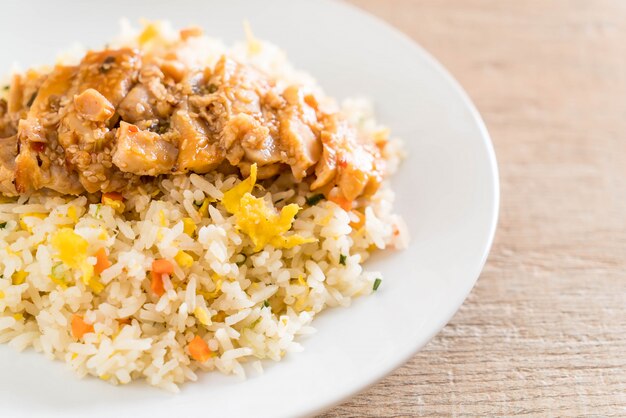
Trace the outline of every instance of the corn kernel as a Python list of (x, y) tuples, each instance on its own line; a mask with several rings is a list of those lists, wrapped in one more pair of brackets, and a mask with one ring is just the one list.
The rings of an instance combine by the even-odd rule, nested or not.
[(12, 284), (14, 285), (18, 285), (23, 284), (25, 280), (28, 275), (28, 273), (22, 270), (18, 271), (16, 271), (12, 276)]
[(194, 311), (194, 315), (202, 325), (207, 326), (211, 325), (211, 320), (206, 310), (200, 307), (196, 307)]
[(184, 229), (184, 233), (192, 237), (197, 228), (194, 222), (191, 218), (187, 217), (182, 219)]
[(174, 258), (178, 265), (183, 268), (187, 268), (192, 266), (194, 261), (191, 255), (183, 251), (179, 251), (175, 257)]

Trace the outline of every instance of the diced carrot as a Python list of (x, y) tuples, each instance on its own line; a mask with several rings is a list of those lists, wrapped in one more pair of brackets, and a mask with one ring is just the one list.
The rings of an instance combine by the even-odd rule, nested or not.
[(343, 209), (347, 211), (350, 211), (352, 207), (352, 202), (348, 200), (342, 196), (331, 196), (327, 199), (335, 203), (341, 207)]
[(195, 336), (193, 340), (189, 344), (189, 353), (193, 359), (202, 363), (206, 362), (210, 358), (212, 357), (212, 353), (209, 348), (206, 342), (199, 336)]
[(152, 271), (151, 274), (151, 291), (155, 294), (160, 297), (161, 296), (165, 293), (163, 281), (162, 274)]
[(152, 271), (156, 273), (163, 274), (172, 274), (174, 270), (174, 265), (170, 261), (163, 259), (158, 259), (153, 261), (152, 266)]
[(71, 331), (74, 338), (78, 339), (82, 339), (85, 334), (88, 333), (94, 332), (94, 328), (92, 324), (87, 324), (84, 320), (80, 315), (74, 314), (71, 319)]
[(352, 221), (351, 220), (350, 225), (353, 229), (357, 230), (363, 227), (365, 223), (365, 214), (359, 211), (353, 209), (352, 213), (358, 217), (358, 221)]
[(95, 255), (96, 257), (96, 263), (94, 267), (94, 271), (98, 274), (102, 274), (101, 273), (112, 265), (108, 258), (105, 248), (103, 247), (98, 250)]
[(200, 28), (196, 26), (191, 26), (193, 27), (184, 28), (180, 30), (180, 37), (182, 40), (186, 40), (191, 37), (197, 37), (202, 36), (203, 32), (204, 31)]
[(121, 193), (115, 192), (108, 192), (102, 194), (102, 203), (106, 203), (104, 201), (105, 199), (109, 199), (113, 200), (122, 201), (123, 199), (123, 197)]

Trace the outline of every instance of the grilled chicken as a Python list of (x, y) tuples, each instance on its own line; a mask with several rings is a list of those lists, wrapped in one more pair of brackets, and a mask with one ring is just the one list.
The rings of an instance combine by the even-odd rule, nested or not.
[[(136, 82), (141, 62), (141, 54), (131, 49), (126, 48), (118, 50), (109, 50), (87, 53), (79, 65), (68, 94), (71, 99), (62, 111), (63, 115), (58, 130), (58, 141), (64, 149), (67, 162), (75, 171), (82, 186), (87, 192), (108, 191), (124, 187), (127, 183), (128, 176), (111, 162), (115, 143), (115, 133), (111, 129), (112, 115), (109, 108), (115, 109), (128, 94), (131, 88)], [(91, 91), (87, 99), (93, 102), (94, 111), (101, 115), (98, 119), (84, 114), (83, 97)]]
[(16, 191), (14, 183), (15, 163), (15, 159), (17, 154), (17, 136), (14, 135), (10, 137), (0, 138), (0, 193), (11, 196), (16, 194)]
[(321, 158), (317, 164), (315, 171), (316, 179), (311, 185), (311, 189), (316, 190), (330, 183), (337, 185), (345, 198), (350, 202), (363, 194), (370, 195), (376, 191), (382, 181), (384, 172), (384, 161), (377, 146), (359, 141), (355, 131), (346, 121), (341, 120), (335, 115), (326, 115), (324, 127), (321, 133), (321, 139), (323, 150)]
[(122, 121), (120, 126), (117, 130), (116, 145), (116, 149), (113, 155), (112, 161), (121, 171), (138, 175), (156, 176), (162, 174), (170, 174), (177, 158), (178, 150), (176, 146), (163, 139), (159, 134), (145, 130), (141, 130), (136, 126)]
[[(337, 113), (321, 109), (316, 96), (299, 85), (279, 86), (271, 78), (254, 68), (224, 56), (211, 68), (186, 67), (175, 46), (168, 50), (146, 51), (128, 48), (88, 52), (77, 66), (58, 66), (46, 73), (31, 71), (14, 76), (6, 98), (0, 100), (0, 194), (15, 195), (45, 188), (68, 194), (120, 191), (138, 184), (140, 177), (239, 169), (245, 176), (253, 163), (257, 163), (259, 179), (270, 178), (289, 170), (296, 181), (309, 181), (312, 188), (341, 194), (348, 202), (375, 192), (382, 180), (384, 168), (378, 145), (359, 139), (354, 128)], [(181, 43), (194, 36), (181, 36)]]
[(43, 188), (48, 188), (62, 193), (77, 194), (84, 190), (77, 179), (77, 173), (66, 164), (64, 148), (59, 145), (58, 138), (58, 127), (61, 116), (59, 112), (62, 106), (62, 102), (69, 100), (64, 94), (70, 89), (72, 80), (76, 73), (77, 67), (57, 66), (45, 79), (34, 95), (34, 99), (30, 104), (26, 117), (19, 121), (18, 127), (19, 153), (15, 161), (15, 185), (17, 192), (24, 193)]

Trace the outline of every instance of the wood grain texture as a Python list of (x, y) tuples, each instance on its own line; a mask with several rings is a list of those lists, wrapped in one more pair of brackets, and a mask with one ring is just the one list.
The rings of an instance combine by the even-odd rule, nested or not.
[(501, 217), (493, 249), (483, 273), (471, 295), (447, 327), (406, 365), (364, 393), (327, 412), (324, 417), (435, 416), (626, 416), (626, 1), (542, 0), (350, 0), (354, 4), (377, 15), (403, 31), (437, 57), (464, 86), (483, 115), (494, 142), (501, 175)]

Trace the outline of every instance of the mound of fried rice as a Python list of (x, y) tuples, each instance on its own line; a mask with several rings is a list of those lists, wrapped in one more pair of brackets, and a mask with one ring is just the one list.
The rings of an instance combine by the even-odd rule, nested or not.
[[(303, 245), (278, 249), (269, 244), (260, 249), (238, 226), (236, 217), (224, 208), (223, 196), (243, 181), (238, 175), (208, 174), (167, 177), (153, 186), (124, 195), (124, 212), (116, 202), (102, 203), (92, 196), (62, 196), (47, 192), (1, 200), (0, 215), (0, 341), (20, 351), (30, 347), (50, 358), (66, 362), (80, 376), (91, 375), (119, 385), (143, 378), (152, 385), (176, 392), (184, 381), (196, 379), (198, 369), (245, 376), (244, 362), (261, 372), (263, 358), (278, 361), (288, 353), (302, 350), (297, 337), (315, 332), (310, 325), (315, 315), (330, 307), (349, 306), (354, 297), (370, 294), (383, 277), (378, 272), (364, 270), (363, 264), (372, 251), (405, 247), (407, 239), (403, 222), (392, 210), (394, 196), (387, 183), (363, 204), (361, 213), (349, 212), (310, 191), (306, 182), (297, 183), (289, 173), (254, 186), (253, 195), (279, 210), (292, 203), (301, 207), (288, 233), (302, 238)], [(318, 90), (311, 77), (293, 70), (278, 47), (251, 38), (228, 49), (219, 41), (202, 36), (188, 46), (190, 61), (201, 57), (208, 65), (225, 53), (264, 70), (279, 80), (303, 82)], [(373, 139), (383, 128), (375, 123), (370, 105), (365, 100), (347, 100), (341, 109), (365, 137)], [(168, 259), (174, 267), (174, 273), (163, 275), (163, 296), (152, 293), (150, 273), (154, 260)], [(190, 356), (189, 343), (198, 336), (209, 348), (210, 355), (203, 363)], [(94, 266), (98, 261), (95, 254), (103, 248), (111, 265), (100, 273), (86, 276), (84, 265)], [(383, 151), (391, 172), (402, 154), (398, 141), (390, 141)], [(90, 330), (79, 339), (72, 333), (72, 322), (77, 314)], [(125, 35), (112, 44), (132, 44), (138, 35), (126, 26)], [(68, 254), (81, 263), (68, 263)], [(162, 33), (167, 34), (167, 25), (162, 24)], [(61, 59), (70, 61), (71, 53)]]

